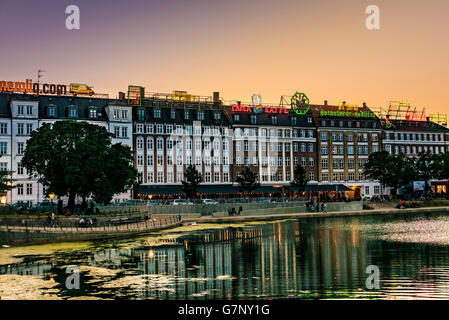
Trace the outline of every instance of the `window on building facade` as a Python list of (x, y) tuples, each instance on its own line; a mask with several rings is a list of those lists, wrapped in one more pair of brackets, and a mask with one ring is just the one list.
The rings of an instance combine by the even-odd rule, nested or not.
[(153, 150), (154, 146), (154, 139), (152, 137), (148, 137), (147, 140), (147, 149), (149, 150)]
[(28, 195), (32, 195), (33, 193), (32, 183), (27, 183), (26, 186), (26, 194)]
[(128, 136), (128, 128), (126, 127), (122, 127), (121, 130), (121, 137), (123, 138), (127, 138)]
[(24, 153), (24, 147), (25, 149), (24, 145), (26, 145), (22, 142), (18, 142), (20, 143), (17, 143), (17, 154), (19, 155), (23, 155)]
[(250, 119), (251, 124), (257, 124), (257, 117), (256, 115), (252, 115), (251, 114)]
[(93, 107), (89, 108), (89, 118), (92, 119), (96, 119), (97, 117), (97, 109), (95, 108), (91, 108)]
[(0, 154), (6, 154), (7, 152), (7, 147), (8, 143), (6, 142), (0, 142)]
[(153, 155), (148, 155), (147, 158), (147, 165), (149, 166), (153, 166), (154, 162), (154, 160)]
[(161, 109), (159, 108), (154, 108), (153, 111), (153, 117), (156, 118), (161, 118)]
[(56, 107), (54, 106), (48, 106), (47, 109), (47, 117), (56, 117), (57, 115), (56, 111)]
[(200, 121), (204, 120), (204, 111), (197, 111), (197, 120), (201, 120)]
[(142, 137), (138, 137), (136, 140), (136, 145), (137, 149), (143, 149), (144, 142)]
[(320, 138), (322, 142), (327, 142), (328, 139), (327, 138), (328, 134), (327, 136), (327, 132), (321, 132), (320, 134)]
[(145, 110), (143, 108), (139, 108), (137, 111), (137, 117), (139, 121), (144, 121), (145, 119)]
[(17, 191), (17, 195), (23, 195), (24, 191), (24, 189), (23, 184), (17, 184), (16, 187)]
[(321, 168), (323, 169), (327, 169), (328, 167), (328, 160), (326, 159), (322, 159), (321, 162)]
[(277, 125), (278, 121), (278, 120), (277, 116), (272, 116), (271, 119), (271, 121), (273, 125)]
[(78, 108), (76, 107), (69, 107), (69, 115), (68, 113), (69, 118), (78, 118)]
[(18, 123), (17, 126), (17, 134), (19, 135), (23, 135), (24, 133), (24, 123)]
[(328, 154), (328, 150), (327, 146), (321, 146), (321, 153), (322, 155), (326, 155)]

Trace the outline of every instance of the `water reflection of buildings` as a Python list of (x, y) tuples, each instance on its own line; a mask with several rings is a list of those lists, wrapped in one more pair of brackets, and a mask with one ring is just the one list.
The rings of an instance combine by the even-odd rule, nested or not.
[(0, 275), (5, 274), (28, 275), (34, 276), (41, 275), (48, 275), (55, 264), (54, 262), (23, 262), (19, 263), (6, 265), (0, 265)]
[(168, 275), (173, 281), (172, 290), (164, 290), (145, 288), (141, 294), (146, 297), (165, 299), (200, 298), (204, 297), (218, 299), (225, 299), (245, 296), (253, 297), (297, 295), (301, 292), (315, 292), (321, 295), (332, 289), (345, 288), (358, 288), (365, 284), (366, 244), (360, 241), (358, 231), (349, 232), (336, 228), (328, 228), (318, 221), (306, 227), (299, 222), (291, 223), (281, 223), (259, 226), (252, 228), (219, 230), (181, 239), (183, 246), (156, 247), (134, 252), (140, 256), (138, 268), (142, 274), (157, 275)]
[[(441, 220), (398, 221), (388, 224), (388, 218), (355, 218), (311, 219), (209, 231), (177, 238), (177, 243), (168, 245), (121, 248), (107, 248), (90, 254), (83, 252), (75, 256), (58, 258), (47, 263), (25, 262), (9, 266), (0, 266), (0, 274), (10, 273), (23, 274), (48, 274), (52, 268), (62, 265), (79, 263), (124, 271), (124, 276), (146, 275), (144, 282), (137, 280), (135, 285), (119, 287), (134, 298), (167, 299), (226, 299), (237, 298), (294, 297), (364, 297), (368, 296), (388, 298), (405, 297), (447, 297), (449, 288), (449, 245), (442, 243), (438, 245), (426, 245), (423, 241), (423, 230), (428, 230), (429, 237), (435, 230), (442, 230), (448, 226)], [(365, 290), (366, 267), (372, 264), (380, 267), (381, 290), (376, 292)], [(410, 230), (420, 230), (407, 235), (406, 241), (401, 242), (396, 240), (405, 222)], [(379, 227), (384, 234), (379, 234)]]

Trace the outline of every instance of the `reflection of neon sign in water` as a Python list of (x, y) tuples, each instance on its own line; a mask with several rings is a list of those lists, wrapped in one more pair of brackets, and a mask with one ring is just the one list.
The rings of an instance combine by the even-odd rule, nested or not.
[(292, 96), (291, 101), (291, 105), (293, 110), (299, 115), (304, 115), (308, 112), (310, 108), (310, 104), (309, 99), (304, 93), (297, 92)]

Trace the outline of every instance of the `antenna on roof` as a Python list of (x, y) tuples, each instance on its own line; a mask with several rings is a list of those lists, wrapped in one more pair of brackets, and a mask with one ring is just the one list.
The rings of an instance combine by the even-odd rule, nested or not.
[(42, 73), (46, 71), (44, 70), (38, 70), (38, 75), (37, 79), (39, 80), (37, 80), (38, 86), (40, 82), (40, 78), (44, 77), (43, 76)]

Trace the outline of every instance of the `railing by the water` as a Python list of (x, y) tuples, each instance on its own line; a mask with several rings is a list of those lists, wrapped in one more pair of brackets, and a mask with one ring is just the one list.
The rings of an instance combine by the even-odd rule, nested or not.
[(19, 221), (12, 219), (5, 218), (1, 219), (0, 232), (0, 245), (8, 244), (37, 243), (59, 241), (71, 241), (92, 240), (96, 239), (122, 237), (130, 235), (135, 235), (180, 224), (181, 220), (181, 216), (168, 216), (152, 217), (148, 215), (133, 216), (129, 215), (127, 216), (112, 216), (108, 219), (102, 219), (86, 217), (76, 219), (63, 217), (52, 219), (23, 219)]

